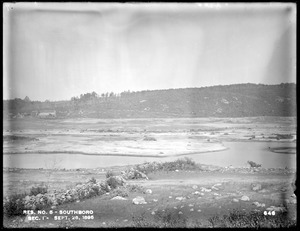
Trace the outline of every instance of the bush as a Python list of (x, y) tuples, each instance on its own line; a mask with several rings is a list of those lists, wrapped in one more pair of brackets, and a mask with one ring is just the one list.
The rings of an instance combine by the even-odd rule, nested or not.
[(258, 164), (252, 161), (248, 161), (247, 163), (251, 166), (249, 167), (261, 167), (261, 164)]
[(187, 157), (185, 157), (185, 158), (170, 162), (166, 162), (162, 164), (162, 169), (166, 171), (184, 170), (193, 170), (200, 169), (195, 162), (191, 159)]
[(118, 180), (113, 177), (111, 177), (106, 180), (108, 186), (109, 186), (113, 189), (117, 188), (119, 184)]
[(15, 194), (8, 198), (8, 200), (5, 200), (3, 206), (3, 211), (8, 217), (15, 216), (23, 215), (23, 210), (25, 210), (25, 206), (23, 200), (24, 197), (28, 195), (26, 194)]
[(112, 170), (108, 170), (106, 173), (106, 178), (110, 178), (111, 176), (115, 176), (116, 175)]
[(96, 184), (97, 182), (97, 180), (93, 177), (89, 179), (88, 182), (89, 183), (91, 183)]
[(39, 186), (36, 186), (38, 187), (33, 186), (30, 191), (30, 196), (33, 195), (35, 196), (39, 194), (43, 194), (47, 193), (48, 189), (48, 187), (43, 185)]

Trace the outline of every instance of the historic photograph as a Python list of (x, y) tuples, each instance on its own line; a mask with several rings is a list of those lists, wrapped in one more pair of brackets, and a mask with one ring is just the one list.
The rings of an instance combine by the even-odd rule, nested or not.
[(296, 171), (297, 112), (296, 101), (296, 3), (288, 3), (71, 3), (16, 2), (3, 4), (3, 228), (147, 228), (258, 228), (297, 227)]

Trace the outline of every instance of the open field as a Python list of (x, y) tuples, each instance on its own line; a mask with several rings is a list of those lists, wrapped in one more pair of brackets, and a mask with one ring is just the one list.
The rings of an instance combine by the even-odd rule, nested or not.
[[(60, 119), (47, 120), (27, 118), (4, 121), (3, 136), (4, 167), (3, 172), (3, 182), (4, 196), (20, 193), (29, 193), (31, 188), (38, 185), (47, 185), (50, 192), (69, 189), (94, 177), (98, 181), (105, 181), (107, 171), (112, 170), (118, 174), (136, 164), (157, 161), (161, 163), (178, 159), (187, 156), (200, 165), (202, 170), (190, 169), (179, 169), (155, 171), (148, 174), (149, 180), (126, 180), (127, 185), (136, 184), (146, 189), (151, 189), (153, 193), (131, 192), (124, 201), (110, 200), (114, 192), (100, 196), (65, 204), (57, 205), (56, 210), (67, 209), (67, 210), (86, 209), (94, 211), (94, 220), (55, 221), (51, 219), (46, 221), (25, 222), (24, 217), (5, 218), (5, 226), (36, 227), (125, 227), (152, 226), (157, 223), (155, 219), (161, 212), (173, 214), (186, 227), (213, 227), (218, 223), (211, 218), (215, 215), (221, 217), (236, 209), (243, 212), (256, 212), (261, 214), (272, 206), (285, 208), (290, 221), (295, 221), (296, 204), (292, 185), (295, 179), (296, 163), (296, 117), (255, 117), (251, 118), (204, 118), (182, 119)], [(143, 196), (148, 204), (133, 205), (131, 200), (137, 196)], [(247, 159), (263, 165), (259, 168), (251, 168), (247, 163)], [(261, 184), (261, 189), (253, 191), (252, 184)], [(240, 200), (243, 195), (249, 197), (249, 201)], [(183, 200), (177, 200), (176, 197), (183, 197)], [(217, 184), (218, 191), (213, 188)], [(264, 207), (256, 206), (263, 203)], [(210, 189), (206, 192), (203, 188)]]

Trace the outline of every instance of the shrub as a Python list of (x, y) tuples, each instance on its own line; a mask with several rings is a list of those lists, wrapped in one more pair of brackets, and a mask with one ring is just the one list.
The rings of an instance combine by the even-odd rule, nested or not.
[(97, 182), (97, 180), (93, 177), (89, 179), (88, 182), (89, 183), (91, 183), (96, 184)]
[(261, 167), (261, 164), (258, 164), (252, 161), (248, 161), (247, 163), (251, 166), (249, 167)]
[(111, 170), (108, 170), (106, 173), (106, 178), (108, 178), (112, 176), (113, 176), (117, 175)]
[(113, 189), (114, 189), (118, 187), (119, 183), (114, 177), (109, 177), (106, 181), (108, 186), (109, 186)]
[(23, 200), (23, 198), (27, 195), (25, 194), (16, 194), (14, 195), (13, 195), (6, 200), (4, 202), (3, 207), (4, 215), (5, 213), (8, 217), (21, 215), (23, 214), (23, 210), (25, 210), (25, 206)]
[(30, 195), (34, 195), (35, 196), (39, 194), (43, 194), (47, 193), (48, 189), (48, 187), (43, 185), (41, 185), (36, 187), (34, 186), (32, 187), (30, 191)]

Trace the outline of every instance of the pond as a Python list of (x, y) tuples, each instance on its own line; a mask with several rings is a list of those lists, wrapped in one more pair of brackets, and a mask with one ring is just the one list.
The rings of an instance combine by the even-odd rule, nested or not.
[[(296, 143), (280, 142), (224, 142), (223, 144), (229, 149), (223, 151), (184, 155), (187, 157), (191, 158), (198, 163), (215, 165), (224, 167), (231, 165), (235, 167), (247, 166), (247, 161), (250, 160), (260, 164), (266, 168), (283, 168), (287, 167), (296, 169)], [(67, 154), (7, 154), (3, 155), (3, 167), (32, 168), (64, 168), (68, 169), (83, 168), (91, 168), (117, 166), (142, 163), (146, 161), (152, 162), (153, 161), (163, 162), (176, 160), (185, 156), (166, 157), (162, 158), (156, 157), (143, 157), (121, 156), (98, 156), (74, 154)], [(281, 151), (279, 152), (275, 150), (289, 150), (285, 152)]]

